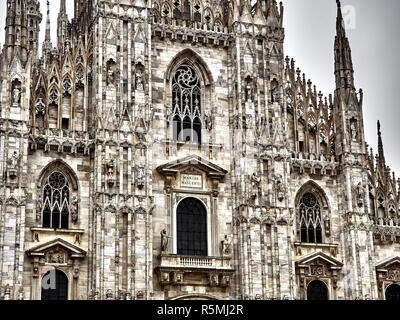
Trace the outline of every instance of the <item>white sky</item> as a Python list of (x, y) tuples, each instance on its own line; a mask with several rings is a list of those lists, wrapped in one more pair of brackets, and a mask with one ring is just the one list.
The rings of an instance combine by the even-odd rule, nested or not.
[[(377, 152), (376, 120), (381, 119), (384, 146), (387, 164), (400, 175), (400, 150), (399, 146), (400, 132), (400, 107), (397, 101), (397, 96), (400, 86), (400, 81), (396, 74), (400, 69), (400, 60), (398, 54), (400, 47), (400, 38), (398, 34), (400, 27), (400, 20), (397, 16), (400, 12), (400, 0), (342, 0), (342, 6), (352, 6), (355, 10), (355, 29), (347, 31), (352, 50), (356, 87), (364, 90), (364, 121), (366, 137), (369, 144)], [(336, 0), (283, 0), (285, 11), (284, 25), (286, 34), (285, 47), (285, 54), (296, 59), (296, 64), (317, 87), (325, 94), (333, 93), (334, 87), (334, 77), (333, 72), (334, 64), (333, 49), (336, 21)], [(59, 0), (50, 0), (52, 41), (56, 44), (56, 25), (59, 8)], [(0, 42), (4, 44), (4, 33), (6, 0), (0, 0)], [(41, 38), (43, 41), (46, 19), (46, 0), (40, 0), (43, 17), (41, 29)], [(69, 18), (73, 18), (73, 0), (66, 0)]]

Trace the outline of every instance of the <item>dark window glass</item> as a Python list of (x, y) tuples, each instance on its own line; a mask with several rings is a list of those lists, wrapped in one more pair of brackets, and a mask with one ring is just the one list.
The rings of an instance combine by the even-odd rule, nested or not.
[(177, 253), (180, 255), (207, 256), (207, 216), (205, 207), (200, 201), (194, 198), (187, 198), (181, 201), (177, 209), (177, 240), (178, 248)]
[(42, 279), (42, 283), (41, 300), (68, 300), (68, 280), (65, 274), (58, 270), (53, 270), (46, 273)]
[(386, 300), (393, 301), (400, 301), (400, 286), (395, 284), (391, 284), (386, 290), (385, 297), (386, 295)]
[(322, 281), (316, 280), (310, 283), (307, 288), (307, 300), (311, 300), (313, 301), (317, 300), (319, 301), (328, 300), (328, 291), (327, 287)]

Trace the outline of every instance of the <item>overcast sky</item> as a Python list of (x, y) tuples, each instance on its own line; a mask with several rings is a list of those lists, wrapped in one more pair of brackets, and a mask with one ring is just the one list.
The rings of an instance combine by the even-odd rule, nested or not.
[[(400, 61), (398, 54), (400, 47), (400, 20), (398, 16), (400, 12), (400, 0), (341, 0), (348, 28), (347, 32), (352, 50), (356, 87), (364, 89), (364, 117), (366, 138), (370, 146), (377, 150), (376, 120), (380, 119), (382, 126), (382, 132), (387, 163), (400, 175), (400, 106), (397, 100), (397, 95), (400, 90), (400, 81), (396, 74), (400, 69)], [(336, 21), (336, 0), (283, 0), (285, 11), (284, 25), (286, 34), (285, 47), (285, 54), (296, 59), (296, 64), (317, 87), (325, 94), (333, 93), (334, 87), (334, 77), (333, 72), (334, 64), (333, 49)], [(56, 24), (59, 7), (59, 1), (51, 0), (51, 13), (52, 41), (56, 44)], [(0, 42), (4, 44), (4, 29), (6, 9), (6, 0), (0, 0)], [(43, 19), (41, 28), (43, 40), (46, 17), (46, 0), (40, 0)], [(67, 0), (67, 8), (70, 19), (73, 15), (73, 0)]]

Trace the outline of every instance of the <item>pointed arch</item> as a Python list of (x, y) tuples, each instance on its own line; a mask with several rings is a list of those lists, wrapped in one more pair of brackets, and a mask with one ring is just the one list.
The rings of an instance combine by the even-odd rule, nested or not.
[(50, 174), (56, 170), (62, 172), (67, 178), (73, 190), (78, 191), (79, 187), (78, 181), (79, 181), (77, 176), (75, 172), (65, 161), (61, 159), (57, 159), (49, 163), (41, 172), (38, 178), (37, 183), (37, 188), (42, 188), (44, 182)]
[(325, 192), (315, 181), (311, 180), (302, 185), (302, 186), (298, 191), (295, 198), (295, 203), (297, 204), (304, 195), (305, 193), (310, 192), (314, 194), (324, 209), (330, 210), (330, 205), (328, 199), (328, 198)]
[(213, 77), (211, 72), (207, 64), (200, 55), (190, 48), (186, 48), (177, 54), (170, 62), (167, 67), (166, 74), (166, 80), (170, 81), (171, 77), (176, 69), (181, 65), (185, 63), (189, 64), (196, 71), (200, 74), (204, 85), (205, 86), (213, 85), (214, 83)]
[(297, 213), (297, 227), (299, 239), (301, 242), (308, 243), (324, 243), (324, 234), (329, 237), (330, 233), (330, 219), (328, 198), (322, 188), (313, 181), (309, 181), (300, 188), (295, 198), (295, 206)]

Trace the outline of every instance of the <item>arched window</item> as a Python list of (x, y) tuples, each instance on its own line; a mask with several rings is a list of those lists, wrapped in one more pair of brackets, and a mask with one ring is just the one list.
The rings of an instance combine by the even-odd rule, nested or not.
[(300, 232), (301, 242), (312, 243), (322, 243), (322, 238), (321, 215), (321, 206), (314, 194), (308, 192), (303, 195), (300, 201), (299, 208), (300, 228)]
[(400, 286), (395, 284), (393, 284), (388, 287), (387, 288), (385, 294), (386, 300), (393, 301), (399, 301), (400, 299)]
[(68, 300), (68, 279), (66, 275), (62, 271), (58, 270), (51, 270), (44, 275), (42, 279), (41, 294), (41, 300), (60, 300), (58, 301)]
[(43, 190), (43, 227), (46, 228), (64, 229), (68, 229), (69, 217), (70, 190), (70, 186), (67, 179), (62, 173), (55, 171), (49, 175), (49, 176), (46, 180)]
[(198, 200), (194, 198), (186, 198), (179, 203), (177, 210), (177, 254), (182, 255), (207, 256), (207, 214), (204, 205)]
[(315, 281), (310, 282), (307, 288), (307, 300), (316, 301), (321, 301), (328, 300), (328, 291), (327, 287), (323, 282), (318, 280), (313, 280)]
[(201, 120), (202, 112), (201, 103), (202, 105), (200, 82), (195, 70), (187, 64), (182, 64), (177, 70), (172, 81), (172, 94), (173, 116), (173, 138), (176, 140), (181, 141), (201, 143), (201, 134), (202, 124)]

